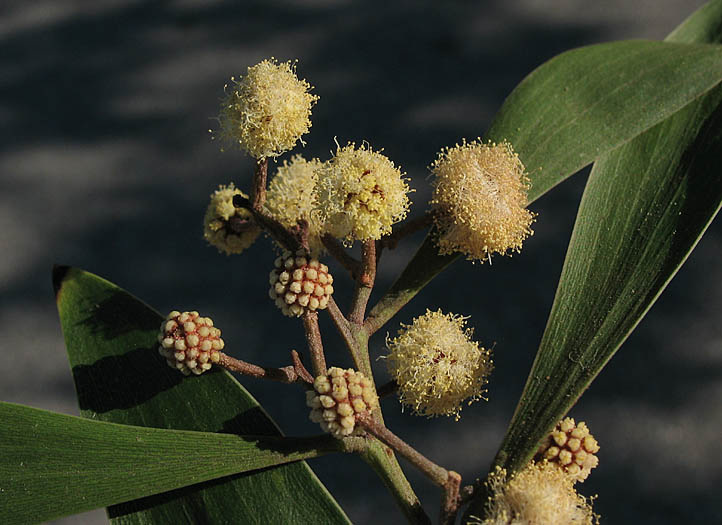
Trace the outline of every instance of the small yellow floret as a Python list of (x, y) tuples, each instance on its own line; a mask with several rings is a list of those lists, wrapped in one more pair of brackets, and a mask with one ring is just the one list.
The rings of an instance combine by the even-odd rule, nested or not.
[(308, 221), (308, 236), (310, 255), (316, 259), (326, 251), (321, 241), (322, 225), (318, 210), (314, 209), (315, 205), (314, 187), (318, 178), (318, 170), (322, 164), (318, 159), (306, 160), (300, 155), (295, 155), (290, 162), (284, 161), (271, 181), (268, 189), (265, 206), (271, 215), (288, 229), (297, 225), (298, 220), (302, 219)]
[(221, 252), (227, 255), (238, 254), (250, 246), (258, 236), (261, 230), (252, 218), (251, 214), (247, 209), (236, 208), (233, 204), (233, 196), (238, 195), (247, 198), (248, 196), (235, 187), (232, 182), (227, 186), (222, 185), (210, 196), (210, 201), (204, 217), (204, 238)]
[(390, 233), (392, 225), (405, 217), (410, 204), (406, 194), (411, 192), (402, 173), (387, 157), (364, 144), (357, 149), (352, 142), (346, 146), (338, 149), (335, 156), (324, 164), (319, 172), (318, 182), (316, 186), (317, 208), (325, 225), (325, 231), (338, 238), (350, 243), (356, 240), (378, 239)]
[(498, 144), (475, 141), (467, 144), (464, 140), (461, 145), (443, 150), (430, 168), (435, 176), (433, 196), (430, 203), (435, 211), (435, 221), (438, 231), (439, 254), (464, 253), (468, 260), (488, 260), (493, 253), (505, 254), (510, 251), (519, 251), (523, 240), (534, 232), (530, 229), (535, 215), (526, 209), (529, 180), (525, 173), (523, 165), (508, 142)]
[(442, 415), (460, 417), (462, 402), (469, 398), (469, 404), (482, 398), (493, 364), (490, 358), (491, 352), (472, 340), (473, 329), (465, 328), (466, 318), (452, 314), (444, 314), (440, 311), (433, 312), (427, 310), (426, 314), (415, 319), (411, 325), (403, 325), (396, 338), (386, 340), (390, 353), (387, 357), (387, 364), (390, 374), (397, 382), (401, 401), (419, 415), (436, 416)]
[(572, 481), (555, 467), (546, 463), (528, 465), (525, 469), (508, 479), (504, 470), (497, 467), (495, 472), (490, 475), (487, 484), (490, 494), (486, 510), (486, 519), (474, 522), (480, 525), (590, 525), (599, 523), (599, 516), (594, 513), (590, 501), (575, 491)]
[(226, 86), (226, 95), (222, 101), (218, 119), (220, 126), (218, 136), (224, 143), (235, 146), (257, 159), (277, 156), (293, 148), (302, 135), (308, 132), (311, 126), (310, 117), (312, 107), (319, 98), (309, 93), (311, 87), (306, 81), (298, 79), (293, 62), (278, 63), (272, 58), (248, 68), (246, 75), (239, 81), (232, 77), (233, 86)]

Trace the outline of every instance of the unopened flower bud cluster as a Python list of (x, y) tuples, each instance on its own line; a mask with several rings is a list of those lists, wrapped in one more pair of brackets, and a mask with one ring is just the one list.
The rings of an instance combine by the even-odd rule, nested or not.
[(269, 276), (270, 289), (269, 294), (284, 315), (291, 317), (299, 317), (305, 312), (325, 309), (334, 290), (332, 285), (333, 279), (326, 265), (321, 263), (316, 259), (309, 258), (304, 250), (300, 249), (295, 254), (286, 250), (283, 255), (277, 258), (274, 263), (275, 268), (271, 272)]
[(327, 375), (321, 375), (315, 378), (312, 389), (307, 392), (307, 405), (311, 408), (310, 419), (314, 422), (319, 423), (322, 429), (339, 438), (353, 434), (355, 429), (355, 414), (365, 413), (374, 409), (378, 406), (378, 398), (375, 392), (371, 381), (362, 374), (351, 369), (332, 367), (328, 371)]
[(561, 421), (549, 435), (539, 448), (536, 456), (536, 460), (545, 460), (558, 466), (576, 481), (584, 481), (589, 475), (591, 470), (598, 465), (598, 459), (596, 455), (600, 448), (596, 439), (591, 435), (587, 426), (583, 421), (576, 424), (573, 418), (567, 417)]
[(198, 375), (210, 369), (213, 363), (218, 363), (220, 359), (220, 352), (224, 347), (224, 342), (220, 337), (221, 331), (213, 326), (213, 322), (210, 318), (202, 317), (195, 311), (187, 312), (171, 311), (161, 325), (158, 337), (159, 347), (159, 353), (165, 357), (169, 366), (180, 371), (185, 375), (193, 374)]

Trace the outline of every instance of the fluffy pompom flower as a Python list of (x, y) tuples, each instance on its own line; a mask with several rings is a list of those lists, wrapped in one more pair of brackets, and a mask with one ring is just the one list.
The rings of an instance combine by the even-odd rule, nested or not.
[(253, 220), (251, 214), (248, 210), (237, 208), (233, 205), (233, 197), (238, 194), (246, 198), (249, 197), (231, 183), (227, 186), (221, 185), (211, 196), (210, 201), (204, 217), (204, 238), (221, 252), (227, 255), (238, 254), (250, 246), (258, 236), (261, 230)]
[(213, 363), (218, 363), (220, 359), (220, 352), (224, 347), (224, 342), (220, 337), (221, 331), (213, 326), (213, 321), (209, 318), (200, 317), (197, 311), (187, 312), (171, 311), (161, 325), (158, 337), (159, 347), (159, 353), (165, 357), (168, 365), (172, 368), (177, 369), (185, 375), (193, 374), (198, 375), (210, 369)]
[(318, 170), (322, 164), (318, 159), (307, 160), (299, 155), (295, 155), (290, 162), (285, 161), (278, 169), (276, 174), (270, 183), (266, 198), (265, 206), (270, 214), (279, 222), (288, 228), (294, 227), (300, 219), (306, 220), (308, 224), (308, 237), (310, 256), (317, 257), (326, 252), (321, 240), (322, 230), (322, 223), (318, 212), (315, 208), (314, 188), (318, 179)]
[(350, 243), (356, 240), (378, 239), (391, 232), (392, 225), (406, 217), (409, 206), (407, 195), (410, 190), (402, 173), (385, 155), (374, 151), (364, 144), (357, 149), (352, 142), (346, 146), (338, 149), (334, 157), (325, 163), (319, 171), (318, 182), (316, 186), (317, 206), (324, 224), (325, 231), (338, 238)]
[(378, 398), (373, 388), (371, 381), (362, 374), (351, 369), (333, 367), (328, 370), (327, 374), (316, 377), (313, 384), (313, 390), (307, 391), (307, 406), (313, 409), (309, 416), (312, 421), (320, 424), (323, 430), (338, 438), (353, 434), (355, 429), (355, 414), (366, 413), (378, 407)]
[(435, 221), (438, 231), (439, 254), (464, 253), (468, 260), (486, 260), (494, 253), (504, 254), (510, 251), (519, 251), (523, 240), (533, 233), (530, 228), (535, 215), (526, 209), (529, 180), (525, 174), (523, 165), (509, 143), (505, 142), (498, 144), (475, 141), (468, 143), (464, 141), (459, 145), (442, 151), (430, 168), (435, 176), (431, 205), (435, 211)]
[(590, 502), (575, 491), (572, 481), (557, 468), (546, 463), (532, 464), (520, 472), (508, 479), (504, 470), (497, 467), (496, 471), (490, 475), (487, 485), (491, 494), (486, 507), (487, 516), (485, 520), (475, 522), (480, 525), (590, 525), (599, 523), (599, 516), (593, 512)]
[(452, 314), (444, 314), (440, 311), (433, 312), (427, 310), (426, 314), (415, 319), (411, 325), (403, 325), (396, 338), (387, 340), (387, 346), (390, 351), (386, 361), (389, 372), (397, 383), (401, 402), (411, 407), (415, 413), (432, 417), (441, 415), (454, 416), (458, 421), (463, 400), (469, 399), (469, 404), (483, 397), (484, 389), (493, 366), (490, 349), (481, 348), (472, 339), (473, 329), (465, 329), (466, 318)]
[(231, 78), (233, 84), (230, 88), (226, 85), (226, 95), (222, 101), (218, 120), (220, 125), (219, 138), (225, 143), (239, 147), (253, 157), (258, 159), (277, 156), (293, 148), (302, 135), (308, 132), (311, 126), (310, 117), (312, 106), (319, 98), (309, 93), (311, 87), (306, 81), (297, 79), (294, 63), (289, 62), (279, 63), (272, 58), (248, 68), (246, 75), (239, 81)]
[(567, 417), (557, 424), (540, 446), (534, 460), (541, 461), (545, 460), (557, 466), (566, 473), (575, 481), (584, 481), (589, 475), (591, 470), (598, 465), (598, 458), (595, 454), (600, 450), (597, 440), (591, 434), (587, 426), (584, 422), (575, 423), (573, 418)]

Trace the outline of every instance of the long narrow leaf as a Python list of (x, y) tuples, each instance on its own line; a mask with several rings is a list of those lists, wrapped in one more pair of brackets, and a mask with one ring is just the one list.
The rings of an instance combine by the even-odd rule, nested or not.
[[(280, 431), (258, 404), (236, 380), (223, 370), (212, 370), (198, 377), (185, 377), (168, 367), (157, 351), (156, 335), (162, 319), (159, 314), (131, 295), (106, 280), (78, 269), (57, 266), (53, 274), (59, 312), (82, 415), (93, 419), (131, 425), (247, 435), (280, 436)], [(349, 523), (344, 513), (303, 461), (266, 470), (221, 479), (110, 507), (109, 514), (117, 523), (277, 523), (302, 524), (313, 522)]]
[[(524, 79), (506, 99), (485, 137), (494, 141), (509, 140), (530, 174), (531, 184), (529, 199), (530, 203), (575, 172), (675, 113), (711, 89), (722, 80), (722, 47), (703, 44), (694, 45), (664, 42), (638, 41), (624, 41), (588, 46), (563, 53), (543, 64)], [(409, 301), (437, 274), (457, 259), (458, 255), (439, 256), (431, 233), (386, 296), (369, 312), (377, 325), (383, 324), (401, 305)]]
[[(713, 91), (621, 148), (603, 157), (595, 164), (583, 196), (550, 316), (529, 378), (497, 459), (497, 463), (511, 470), (516, 470), (531, 458), (539, 441), (575, 402), (636, 326), (681, 266), (718, 211), (722, 202), (722, 176), (719, 170), (722, 160), (722, 86)], [(668, 38), (681, 42), (722, 42), (722, 2), (716, 0), (697, 12)]]
[(315, 439), (294, 439), (158, 429), (94, 421), (23, 406), (0, 402), (0, 522), (7, 525), (38, 522), (159, 493), (221, 477), (315, 457), (338, 448), (338, 441), (331, 437), (320, 441)]

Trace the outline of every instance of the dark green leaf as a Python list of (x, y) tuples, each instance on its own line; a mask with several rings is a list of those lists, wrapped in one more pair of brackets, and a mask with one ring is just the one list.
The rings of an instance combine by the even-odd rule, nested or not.
[[(280, 436), (279, 429), (246, 390), (225, 371), (216, 369), (197, 377), (185, 377), (168, 367), (157, 351), (156, 335), (162, 319), (159, 314), (122, 289), (96, 276), (75, 268), (57, 267), (53, 273), (60, 317), (82, 414), (87, 418), (131, 425), (247, 435)], [(262, 523), (349, 523), (344, 514), (304, 461), (267, 470), (224, 478), (111, 507), (108, 514), (119, 523)]]
[(101, 422), (0, 402), (0, 524), (37, 522), (151, 495), (233, 474), (259, 469), (309, 458), (337, 449), (338, 441), (331, 437), (320, 440), (272, 437), (239, 436), (230, 434), (158, 429)]
[[(529, 199), (530, 203), (557, 184), (604, 154), (620, 146), (681, 109), (722, 81), (722, 47), (703, 44), (695, 45), (646, 41), (624, 41), (589, 46), (566, 52), (553, 58), (528, 75), (507, 98), (486, 135), (487, 139), (494, 141), (509, 140), (530, 174), (531, 184)], [(402, 275), (394, 284), (388, 294), (370, 313), (378, 325), (382, 324), (434, 277), (459, 256), (437, 256), (433, 236), (429, 235)]]
[[(524, 465), (534, 452), (540, 439), (563, 417), (643, 317), (685, 260), (718, 211), (722, 200), (722, 179), (719, 168), (722, 162), (722, 86), (717, 88), (619, 149), (602, 157), (594, 166), (581, 203), (553, 306), (531, 373), (496, 462), (514, 471)], [(716, 1), (699, 10), (668, 38), (679, 42), (722, 42), (722, 2)]]

